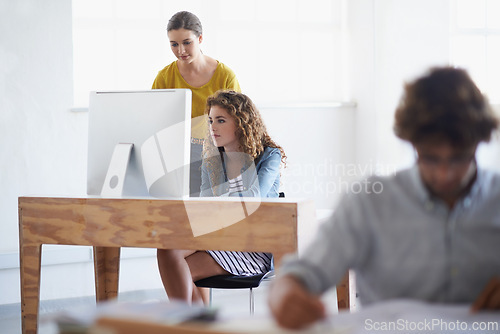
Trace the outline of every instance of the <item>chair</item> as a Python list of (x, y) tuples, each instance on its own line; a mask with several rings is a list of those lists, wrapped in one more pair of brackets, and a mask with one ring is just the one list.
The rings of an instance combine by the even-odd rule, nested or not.
[(195, 284), (198, 287), (210, 288), (210, 306), (212, 303), (212, 289), (249, 289), (250, 305), (250, 314), (254, 314), (254, 308), (255, 310), (254, 301), (253, 288), (259, 287), (261, 283), (266, 280), (271, 280), (274, 276), (274, 269), (268, 272), (250, 276), (230, 275), (218, 275), (209, 277), (196, 281)]
[[(271, 260), (271, 270), (265, 273), (250, 276), (236, 275), (218, 275), (205, 278), (194, 282), (197, 287), (210, 288), (210, 306), (212, 303), (212, 289), (249, 289), (250, 297), (250, 314), (254, 314), (254, 301), (253, 288), (259, 287), (261, 283), (266, 280), (271, 280), (274, 276), (274, 269), (273, 260)], [(278, 197), (283, 198), (285, 197), (284, 192), (280, 192)]]

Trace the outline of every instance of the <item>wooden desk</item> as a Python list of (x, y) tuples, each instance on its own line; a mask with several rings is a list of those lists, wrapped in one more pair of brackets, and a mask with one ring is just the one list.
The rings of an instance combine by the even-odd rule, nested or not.
[[(232, 225), (195, 237), (183, 200), (78, 198), (35, 197), (19, 197), (19, 224), (22, 327), (23, 334), (37, 333), (40, 286), (41, 254), (42, 244), (81, 245), (94, 246), (96, 297), (97, 301), (117, 297), (120, 247), (134, 247), (201, 250), (212, 249), (240, 251), (260, 251), (273, 253), (276, 267), (280, 265), (283, 255), (297, 251), (297, 224), (315, 219), (315, 210), (313, 201), (292, 201), (285, 199), (275, 199), (262, 201), (254, 213)], [(239, 200), (203, 199), (189, 199), (189, 217), (194, 218), (202, 218), (205, 224), (216, 224), (232, 215), (238, 216), (242, 205)]]

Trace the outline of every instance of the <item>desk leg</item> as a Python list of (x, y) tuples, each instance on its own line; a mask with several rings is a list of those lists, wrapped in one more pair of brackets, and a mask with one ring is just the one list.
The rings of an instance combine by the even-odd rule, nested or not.
[(349, 286), (350, 279), (350, 275), (349, 270), (343, 278), (340, 284), (338, 284), (336, 288), (337, 292), (338, 309), (341, 310), (345, 310), (345, 309), (349, 310), (351, 306), (350, 297), (350, 289), (349, 291), (350, 285)]
[(20, 252), (20, 272), (22, 324), (22, 334), (37, 334), (40, 288), (41, 260), (41, 251), (42, 245), (25, 245), (21, 239)]
[(94, 257), (95, 284), (96, 292), (96, 301), (98, 302), (107, 300), (112, 298), (116, 298), (118, 294), (119, 266), (120, 264), (120, 247), (93, 247)]

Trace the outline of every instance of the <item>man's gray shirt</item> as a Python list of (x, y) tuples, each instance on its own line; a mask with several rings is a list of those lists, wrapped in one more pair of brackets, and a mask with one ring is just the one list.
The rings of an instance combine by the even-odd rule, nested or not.
[(373, 176), (367, 180), (370, 190), (360, 193), (351, 193), (344, 196), (328, 221), (321, 226), (316, 237), (299, 258), (288, 258), (280, 274), (291, 274), (300, 279), (312, 293), (321, 293), (338, 283), (349, 268), (355, 270), (358, 293), (363, 304), (368, 304), (382, 300), (396, 298), (409, 298), (433, 302), (456, 303), (469, 303), (475, 300), (490, 278), (500, 275), (500, 174), (479, 169), (474, 183), (468, 194), (459, 200), (451, 211), (445, 203), (431, 196), (421, 181), (417, 166), (388, 177)]

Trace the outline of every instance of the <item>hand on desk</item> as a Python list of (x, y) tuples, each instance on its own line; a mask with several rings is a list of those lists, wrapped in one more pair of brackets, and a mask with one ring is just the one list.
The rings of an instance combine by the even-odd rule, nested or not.
[(286, 328), (295, 329), (302, 328), (326, 317), (326, 310), (324, 305), (318, 297), (307, 292), (303, 285), (291, 276), (284, 276), (275, 280), (272, 285), (270, 290), (268, 302), (272, 313), (279, 325)]
[(480, 310), (500, 310), (500, 277), (495, 277), (489, 281), (489, 282), (480, 294), (479, 296), (473, 304), (471, 308), (472, 312), (476, 312)]

